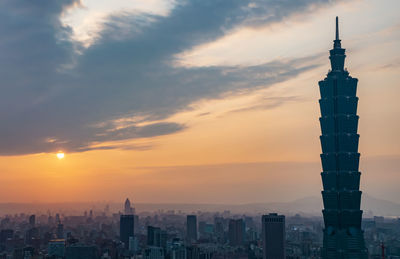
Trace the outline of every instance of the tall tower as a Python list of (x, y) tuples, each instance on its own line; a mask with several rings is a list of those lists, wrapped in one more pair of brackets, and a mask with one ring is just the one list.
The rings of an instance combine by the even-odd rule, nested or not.
[(189, 243), (196, 242), (197, 240), (197, 216), (195, 215), (187, 215), (187, 239)]
[(124, 205), (124, 214), (127, 215), (133, 215), (134, 213), (134, 208), (131, 207), (131, 204), (129, 199), (127, 198)]
[(367, 251), (364, 244), (363, 231), (361, 230), (362, 210), (360, 210), (361, 194), (359, 187), (360, 180), (359, 163), (360, 154), (358, 152), (359, 135), (357, 133), (358, 122), (357, 107), (358, 99), (356, 92), (358, 79), (352, 78), (344, 68), (345, 56), (345, 49), (341, 48), (341, 41), (339, 37), (338, 17), (336, 17), (336, 35), (333, 48), (330, 52), (331, 69), (324, 80), (319, 82), (321, 99), (319, 100), (321, 113), (320, 122), (322, 134), (320, 138), (322, 150), (321, 159), (323, 171), (321, 175), (323, 184), (322, 196), (324, 205), (323, 214), (325, 224), (322, 255), (324, 259), (333, 258), (367, 258)]
[(245, 243), (245, 223), (242, 218), (240, 219), (230, 219), (229, 223), (228, 234), (229, 242), (231, 246), (243, 246)]
[(134, 237), (134, 223), (135, 225), (134, 219), (134, 215), (121, 215), (120, 218), (120, 241), (122, 241), (123, 242), (126, 249), (130, 248), (129, 247), (129, 239), (130, 237)]
[(285, 259), (285, 215), (279, 215), (276, 213), (271, 213), (268, 215), (262, 215), (262, 231), (263, 253), (263, 259)]

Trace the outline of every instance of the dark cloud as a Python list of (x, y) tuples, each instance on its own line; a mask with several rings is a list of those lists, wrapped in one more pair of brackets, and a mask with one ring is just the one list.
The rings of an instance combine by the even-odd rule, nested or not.
[[(217, 39), (235, 27), (243, 25), (252, 26), (279, 21), (296, 12), (302, 12), (315, 5), (330, 4), (330, 0), (303, 0), (297, 1), (195, 0), (178, 3), (167, 18), (147, 14), (127, 13), (110, 17), (95, 44), (86, 49), (71, 40), (71, 29), (62, 25), (59, 18), (64, 9), (74, 4), (74, 0), (36, 1), (21, 1), (5, 0), (0, 3), (0, 92), (0, 143), (0, 154), (5, 155), (44, 152), (51, 152), (61, 148), (72, 152), (90, 150), (93, 143), (155, 136), (182, 131), (186, 126), (173, 123), (151, 123), (152, 120), (166, 119), (171, 115), (186, 108), (191, 103), (202, 98), (217, 98), (228, 92), (264, 87), (293, 77), (316, 66), (303, 65), (304, 59), (277, 61), (250, 67), (210, 67), (186, 68), (173, 66), (174, 56), (199, 44)], [(107, 122), (130, 115), (145, 115), (149, 126), (130, 125), (125, 128), (116, 129), (115, 125)], [(92, 126), (104, 122), (103, 126)], [(316, 59), (308, 56), (307, 61)]]

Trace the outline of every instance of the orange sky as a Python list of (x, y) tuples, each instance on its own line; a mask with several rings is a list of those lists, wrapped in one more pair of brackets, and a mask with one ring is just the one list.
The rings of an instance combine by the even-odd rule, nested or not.
[[(215, 41), (204, 43), (176, 55), (178, 59), (174, 66), (200, 67), (234, 65), (242, 66), (253, 65), (273, 60), (316, 55), (310, 62), (323, 65), (301, 73), (297, 76), (269, 86), (260, 86), (251, 90), (228, 92), (214, 98), (205, 98), (194, 101), (184, 109), (159, 121), (180, 123), (187, 127), (182, 131), (166, 135), (117, 141), (119, 149), (66, 153), (64, 159), (57, 159), (55, 153), (41, 153), (11, 156), (0, 156), (0, 202), (122, 201), (127, 196), (135, 202), (201, 202), (232, 203), (288, 201), (307, 196), (318, 196), (322, 188), (320, 176), (319, 111), (317, 81), (323, 79), (329, 67), (328, 52), (332, 45), (334, 13), (340, 15), (342, 30), (342, 44), (347, 50), (347, 66), (352, 76), (359, 78), (359, 124), (362, 179), (362, 190), (375, 197), (396, 201), (400, 194), (398, 188), (400, 161), (400, 121), (399, 83), (400, 53), (398, 49), (400, 39), (398, 15), (388, 11), (390, 7), (375, 8), (379, 1), (371, 0), (334, 5), (330, 8), (323, 8), (314, 14), (296, 14), (279, 23), (253, 28), (239, 26)], [(162, 15), (168, 16), (168, 10), (159, 10)], [(80, 24), (78, 18), (71, 18), (74, 24)], [(378, 12), (388, 12), (387, 18), (383, 17)], [(375, 9), (376, 17), (367, 17)], [(363, 19), (364, 28), (360, 28), (359, 19)], [(109, 141), (97, 145), (117, 144)], [(132, 145), (144, 148), (130, 149)]]

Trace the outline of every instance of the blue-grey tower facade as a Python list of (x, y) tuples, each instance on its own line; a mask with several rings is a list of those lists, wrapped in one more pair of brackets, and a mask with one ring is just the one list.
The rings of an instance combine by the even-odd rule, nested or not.
[(319, 82), (319, 86), (321, 98), (319, 101), (321, 114), (320, 123), (322, 134), (320, 138), (322, 150), (321, 159), (323, 172), (321, 173), (323, 185), (322, 195), (324, 207), (323, 211), (324, 225), (322, 258), (367, 258), (367, 251), (364, 243), (363, 232), (361, 228), (362, 214), (360, 207), (361, 200), (359, 163), (360, 155), (358, 151), (359, 135), (357, 131), (359, 118), (357, 114), (358, 99), (356, 92), (358, 79), (350, 76), (348, 71), (344, 69), (345, 51), (341, 46), (339, 35), (338, 19), (336, 16), (336, 36), (333, 47), (330, 51), (330, 58), (331, 68), (325, 79)]

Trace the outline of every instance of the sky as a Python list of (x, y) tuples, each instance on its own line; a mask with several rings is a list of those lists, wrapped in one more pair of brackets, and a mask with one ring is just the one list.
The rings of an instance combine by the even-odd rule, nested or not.
[[(5, 0), (0, 2), (0, 184), (0, 202), (122, 201), (128, 196), (133, 202), (170, 203), (232, 203), (283, 202), (319, 195), (322, 188), (320, 159), (319, 96), (318, 81), (324, 78), (329, 68), (329, 50), (333, 46), (335, 17), (339, 16), (340, 36), (347, 55), (346, 66), (352, 76), (358, 78), (360, 152), (361, 190), (371, 196), (398, 202), (400, 173), (400, 86), (400, 17), (398, 13), (400, 2), (396, 0), (353, 0), (349, 1), (317, 0), (282, 1), (278, 0), (134, 0), (55, 0), (21, 1)], [(64, 158), (58, 160), (56, 153), (65, 153)]]

